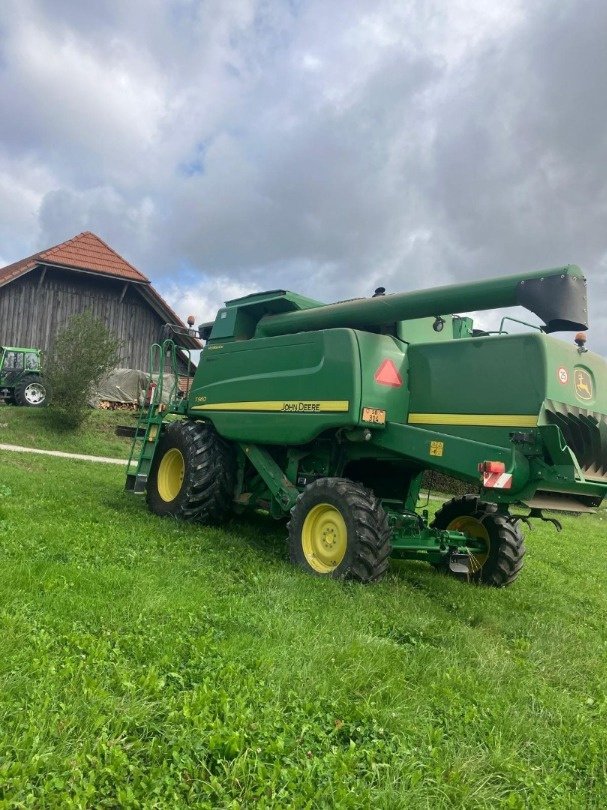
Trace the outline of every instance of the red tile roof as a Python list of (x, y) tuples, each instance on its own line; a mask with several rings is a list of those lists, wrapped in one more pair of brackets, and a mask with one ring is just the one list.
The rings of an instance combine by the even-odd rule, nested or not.
[(139, 282), (150, 282), (147, 278), (112, 249), (96, 235), (90, 232), (84, 232), (69, 240), (0, 269), (0, 286), (31, 270), (37, 265), (47, 263), (64, 267), (79, 269)]

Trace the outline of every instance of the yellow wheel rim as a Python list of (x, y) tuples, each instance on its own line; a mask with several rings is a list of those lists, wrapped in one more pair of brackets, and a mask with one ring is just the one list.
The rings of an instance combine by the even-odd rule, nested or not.
[(452, 531), (459, 531), (476, 540), (482, 541), (485, 550), (483, 552), (479, 551), (471, 552), (471, 556), (470, 569), (471, 573), (476, 573), (481, 569), (488, 559), (490, 547), (490, 538), (487, 530), (481, 521), (472, 516), (466, 516), (462, 515), (452, 520), (446, 528)]
[(176, 448), (171, 448), (163, 457), (159, 465), (157, 478), (158, 492), (161, 498), (166, 502), (171, 502), (177, 497), (181, 489), (185, 473), (185, 462), (182, 453)]
[(302, 546), (305, 557), (310, 566), (317, 572), (323, 574), (329, 574), (337, 568), (344, 558), (347, 548), (347, 528), (344, 520), (338, 509), (329, 504), (322, 503), (317, 505), (310, 510), (305, 518), (302, 530)]

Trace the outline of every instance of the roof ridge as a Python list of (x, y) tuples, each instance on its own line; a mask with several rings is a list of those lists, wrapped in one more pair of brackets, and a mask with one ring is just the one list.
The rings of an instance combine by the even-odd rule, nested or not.
[(78, 234), (77, 236), (73, 237), (55, 245), (45, 249), (39, 252), (36, 256), (39, 259), (49, 258), (52, 253), (61, 248), (65, 247), (83, 234)]
[(148, 285), (152, 285), (148, 278), (92, 231), (84, 231), (55, 245), (39, 251), (24, 259), (19, 260), (0, 269), (0, 285), (7, 283), (22, 274), (32, 269), (38, 264), (51, 263), (63, 268), (92, 272), (111, 277)]
[[(137, 276), (139, 280), (150, 284), (150, 280), (141, 272), (110, 246), (94, 232), (90, 231), (84, 231), (72, 237), (35, 255), (40, 259), (51, 259), (55, 253), (70, 246), (77, 246), (83, 237), (91, 237), (125, 265)], [(86, 270), (86, 267), (81, 268)]]
[(93, 237), (105, 247), (120, 259), (132, 269), (136, 273), (142, 277), (146, 282), (151, 283), (148, 277), (146, 276), (120, 254), (110, 246), (102, 239), (98, 235), (91, 231), (85, 231), (78, 235), (79, 236), (89, 235)]

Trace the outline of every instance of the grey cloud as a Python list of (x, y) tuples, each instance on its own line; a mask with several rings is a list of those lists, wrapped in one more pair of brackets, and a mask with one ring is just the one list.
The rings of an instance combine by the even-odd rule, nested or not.
[[(483, 4), (402, 3), (393, 1), (339, 3), (244, 0), (240, 2), (100, 2), (92, 5), (25, 0), (8, 4), (1, 18), (0, 103), (13, 114), (0, 120), (0, 165), (37, 162), (44, 184), (31, 172), (24, 188), (34, 226), (26, 233), (27, 213), (20, 209), (18, 238), (0, 249), (5, 257), (31, 239), (33, 249), (61, 240), (85, 227), (96, 231), (162, 286), (172, 289), (184, 267), (215, 297), (218, 279), (230, 278), (238, 288), (288, 286), (325, 300), (361, 295), (380, 283), (396, 291), (576, 261), (590, 278), (597, 345), (607, 351), (602, 310), (607, 298), (606, 272), (607, 54), (603, 41), (607, 25), (607, 7), (601, 0), (523, 5), (514, 0), (491, 10)], [(2, 208), (10, 211), (10, 183), (2, 198)], [(26, 59), (33, 49), (48, 62)]]
[(590, 280), (591, 318), (595, 323), (594, 338), (603, 352), (607, 347), (599, 316), (604, 304), (603, 286), (597, 283), (605, 270), (607, 211), (607, 187), (605, 169), (607, 162), (607, 117), (601, 101), (607, 88), (607, 53), (604, 47), (604, 33), (607, 28), (607, 7), (600, 2), (585, 4), (585, 14), (578, 4), (566, 3), (557, 11), (547, 3), (534, 12), (502, 49), (485, 52), (471, 75), (442, 111), (440, 133), (435, 146), (435, 166), (431, 196), (442, 215), (443, 228), (450, 233), (463, 259), (457, 275), (472, 278), (509, 270), (555, 266), (569, 262), (581, 263)]
[[(433, 197), (445, 214), (445, 222), (464, 248), (481, 247), (486, 261), (505, 270), (514, 262), (541, 266), (575, 259), (593, 265), (603, 240), (606, 188), (604, 169), (607, 151), (604, 109), (597, 122), (597, 108), (607, 86), (607, 57), (601, 32), (607, 31), (607, 7), (600, 3), (587, 3), (588, 14), (580, 14), (580, 5), (568, 3), (555, 15), (553, 6), (543, 5), (541, 14), (535, 13), (524, 29), (517, 31), (503, 51), (484, 54), (470, 83), (453, 96), (445, 112), (453, 127), (443, 126), (437, 142)], [(601, 76), (602, 94), (596, 85)], [(588, 93), (588, 80), (595, 87)]]

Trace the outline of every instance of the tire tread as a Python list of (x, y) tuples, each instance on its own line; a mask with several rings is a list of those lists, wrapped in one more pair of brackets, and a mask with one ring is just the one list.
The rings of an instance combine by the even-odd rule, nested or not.
[(382, 578), (388, 568), (391, 549), (390, 537), (391, 533), (387, 518), (380, 501), (370, 489), (346, 479), (338, 478), (321, 478), (310, 484), (299, 496), (295, 505), (291, 510), (291, 519), (287, 525), (291, 543), (291, 561), (299, 563), (296, 551), (299, 538), (293, 537), (294, 524), (301, 519), (299, 512), (305, 508), (305, 502), (319, 490), (327, 489), (332, 490), (342, 498), (356, 528), (354, 542), (354, 555), (348, 569), (334, 574), (335, 577), (354, 580), (366, 584), (375, 582)]
[(496, 587), (504, 587), (513, 583), (522, 569), (526, 550), (523, 536), (518, 525), (509, 516), (497, 513), (497, 505), (481, 501), (478, 495), (465, 495), (460, 498), (453, 498), (444, 504), (437, 512), (431, 526), (444, 529), (456, 516), (467, 515), (477, 517), (486, 527), (491, 537), (491, 543), (497, 550), (490, 565), (488, 560), (481, 570), (468, 578)]
[(234, 455), (231, 446), (220, 437), (211, 424), (189, 420), (182, 420), (169, 424), (161, 441), (166, 449), (176, 446), (181, 450), (186, 462), (185, 486), (181, 491), (172, 510), (159, 512), (155, 507), (158, 501), (157, 496), (156, 474), (162, 455), (158, 454), (148, 484), (147, 502), (150, 508), (158, 513), (166, 513), (188, 520), (214, 524), (222, 522), (231, 510), (233, 499), (235, 468)]

